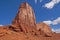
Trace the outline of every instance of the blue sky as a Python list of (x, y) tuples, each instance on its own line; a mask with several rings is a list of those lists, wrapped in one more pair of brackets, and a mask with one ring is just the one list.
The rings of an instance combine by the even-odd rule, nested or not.
[[(49, 24), (51, 27), (52, 28), (56, 29), (60, 28), (60, 20), (58, 18), (60, 18), (60, 2), (58, 1), (57, 0), (58, 3), (55, 2), (51, 0), (0, 0), (0, 25), (7, 25), (11, 24), (12, 21), (16, 15), (18, 11), (19, 7), (22, 2), (27, 2), (31, 5), (34, 10), (36, 18), (36, 21), (37, 23), (45, 21), (44, 22), (48, 21), (47, 22), (51, 21), (49, 22), (54, 22)], [(55, 25), (54, 23), (56, 20), (57, 22), (57, 18), (59, 20)], [(51, 6), (50, 2), (54, 2), (51, 4), (54, 6), (50, 7)], [(41, 2), (40, 3), (40, 1), (41, 1)]]

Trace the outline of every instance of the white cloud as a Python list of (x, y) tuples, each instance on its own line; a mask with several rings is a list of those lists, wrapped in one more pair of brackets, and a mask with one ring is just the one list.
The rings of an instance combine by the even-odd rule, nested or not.
[(60, 28), (58, 29), (52, 29), (53, 32), (60, 33)]
[(53, 2), (48, 2), (50, 3), (46, 3), (45, 6), (45, 7), (50, 9), (53, 8), (54, 4)]
[(35, 0), (35, 5), (37, 2), (37, 0)]
[(0, 25), (0, 26), (4, 26), (2, 25)]
[(45, 21), (42, 22), (45, 23), (49, 25), (52, 24), (52, 25), (56, 25), (60, 23), (60, 17), (58, 17), (58, 18), (52, 21), (51, 20)]
[(39, 1), (42, 2), (42, 0)]
[(54, 20), (52, 24), (54, 25), (60, 23), (60, 17), (59, 17), (55, 20)]
[(45, 4), (44, 7), (51, 9), (57, 4), (60, 2), (60, 0), (54, 0), (50, 1), (50, 2)]
[(45, 23), (49, 25), (52, 24), (52, 21), (48, 20), (49, 21), (42, 21)]
[[(35, 5), (36, 4), (38, 0), (34, 0), (35, 1)], [(38, 1), (42, 2), (42, 0), (40, 0)]]

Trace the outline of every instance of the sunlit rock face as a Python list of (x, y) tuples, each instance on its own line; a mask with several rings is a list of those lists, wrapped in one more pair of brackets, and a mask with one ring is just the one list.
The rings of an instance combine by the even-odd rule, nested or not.
[(46, 24), (42, 22), (40, 23), (38, 23), (37, 26), (37, 30), (41, 31), (40, 32), (40, 34), (44, 35), (43, 34), (50, 36), (52, 36), (52, 31), (49, 25)]
[(20, 7), (17, 14), (15, 18), (12, 22), (12, 25), (11, 25), (14, 29), (14, 30), (18, 31), (29, 32), (35, 32), (36, 30), (35, 26), (36, 28), (36, 24), (34, 12), (31, 6), (27, 3), (22, 3), (20, 6)]
[(9, 26), (0, 26), (0, 37), (5, 36), (7, 34), (11, 34), (11, 32), (13, 31), (9, 30)]

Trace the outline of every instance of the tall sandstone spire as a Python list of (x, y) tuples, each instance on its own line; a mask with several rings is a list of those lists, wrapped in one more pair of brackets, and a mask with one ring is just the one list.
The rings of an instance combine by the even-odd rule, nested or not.
[(23, 3), (21, 4), (17, 14), (15, 18), (12, 22), (12, 26), (14, 29), (14, 30), (18, 31), (22, 31), (26, 33), (27, 32), (35, 32), (36, 30), (35, 26), (36, 28), (36, 24), (34, 12), (32, 8), (29, 4), (25, 2), (26, 3)]

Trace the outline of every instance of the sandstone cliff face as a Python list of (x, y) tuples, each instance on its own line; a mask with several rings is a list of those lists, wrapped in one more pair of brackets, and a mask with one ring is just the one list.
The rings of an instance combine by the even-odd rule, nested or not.
[(42, 35), (44, 34), (49, 36), (53, 36), (51, 35), (52, 33), (52, 31), (50, 27), (50, 26), (42, 22), (40, 23), (38, 23), (37, 26), (37, 30), (39, 30)]
[(35, 17), (34, 12), (30, 5), (27, 3), (22, 3), (20, 6), (20, 7), (16, 16), (12, 23), (12, 24), (16, 24), (17, 27), (17, 25), (20, 26), (20, 24), (28, 25), (31, 26), (29, 25), (35, 26), (36, 22), (35, 24)]
[(18, 31), (22, 31), (26, 33), (28, 33), (29, 31), (29, 33), (37, 31), (35, 27), (36, 27), (35, 17), (34, 12), (31, 6), (27, 3), (22, 3), (21, 5), (15, 18), (12, 22), (12, 25), (11, 25), (14, 29), (14, 30)]

